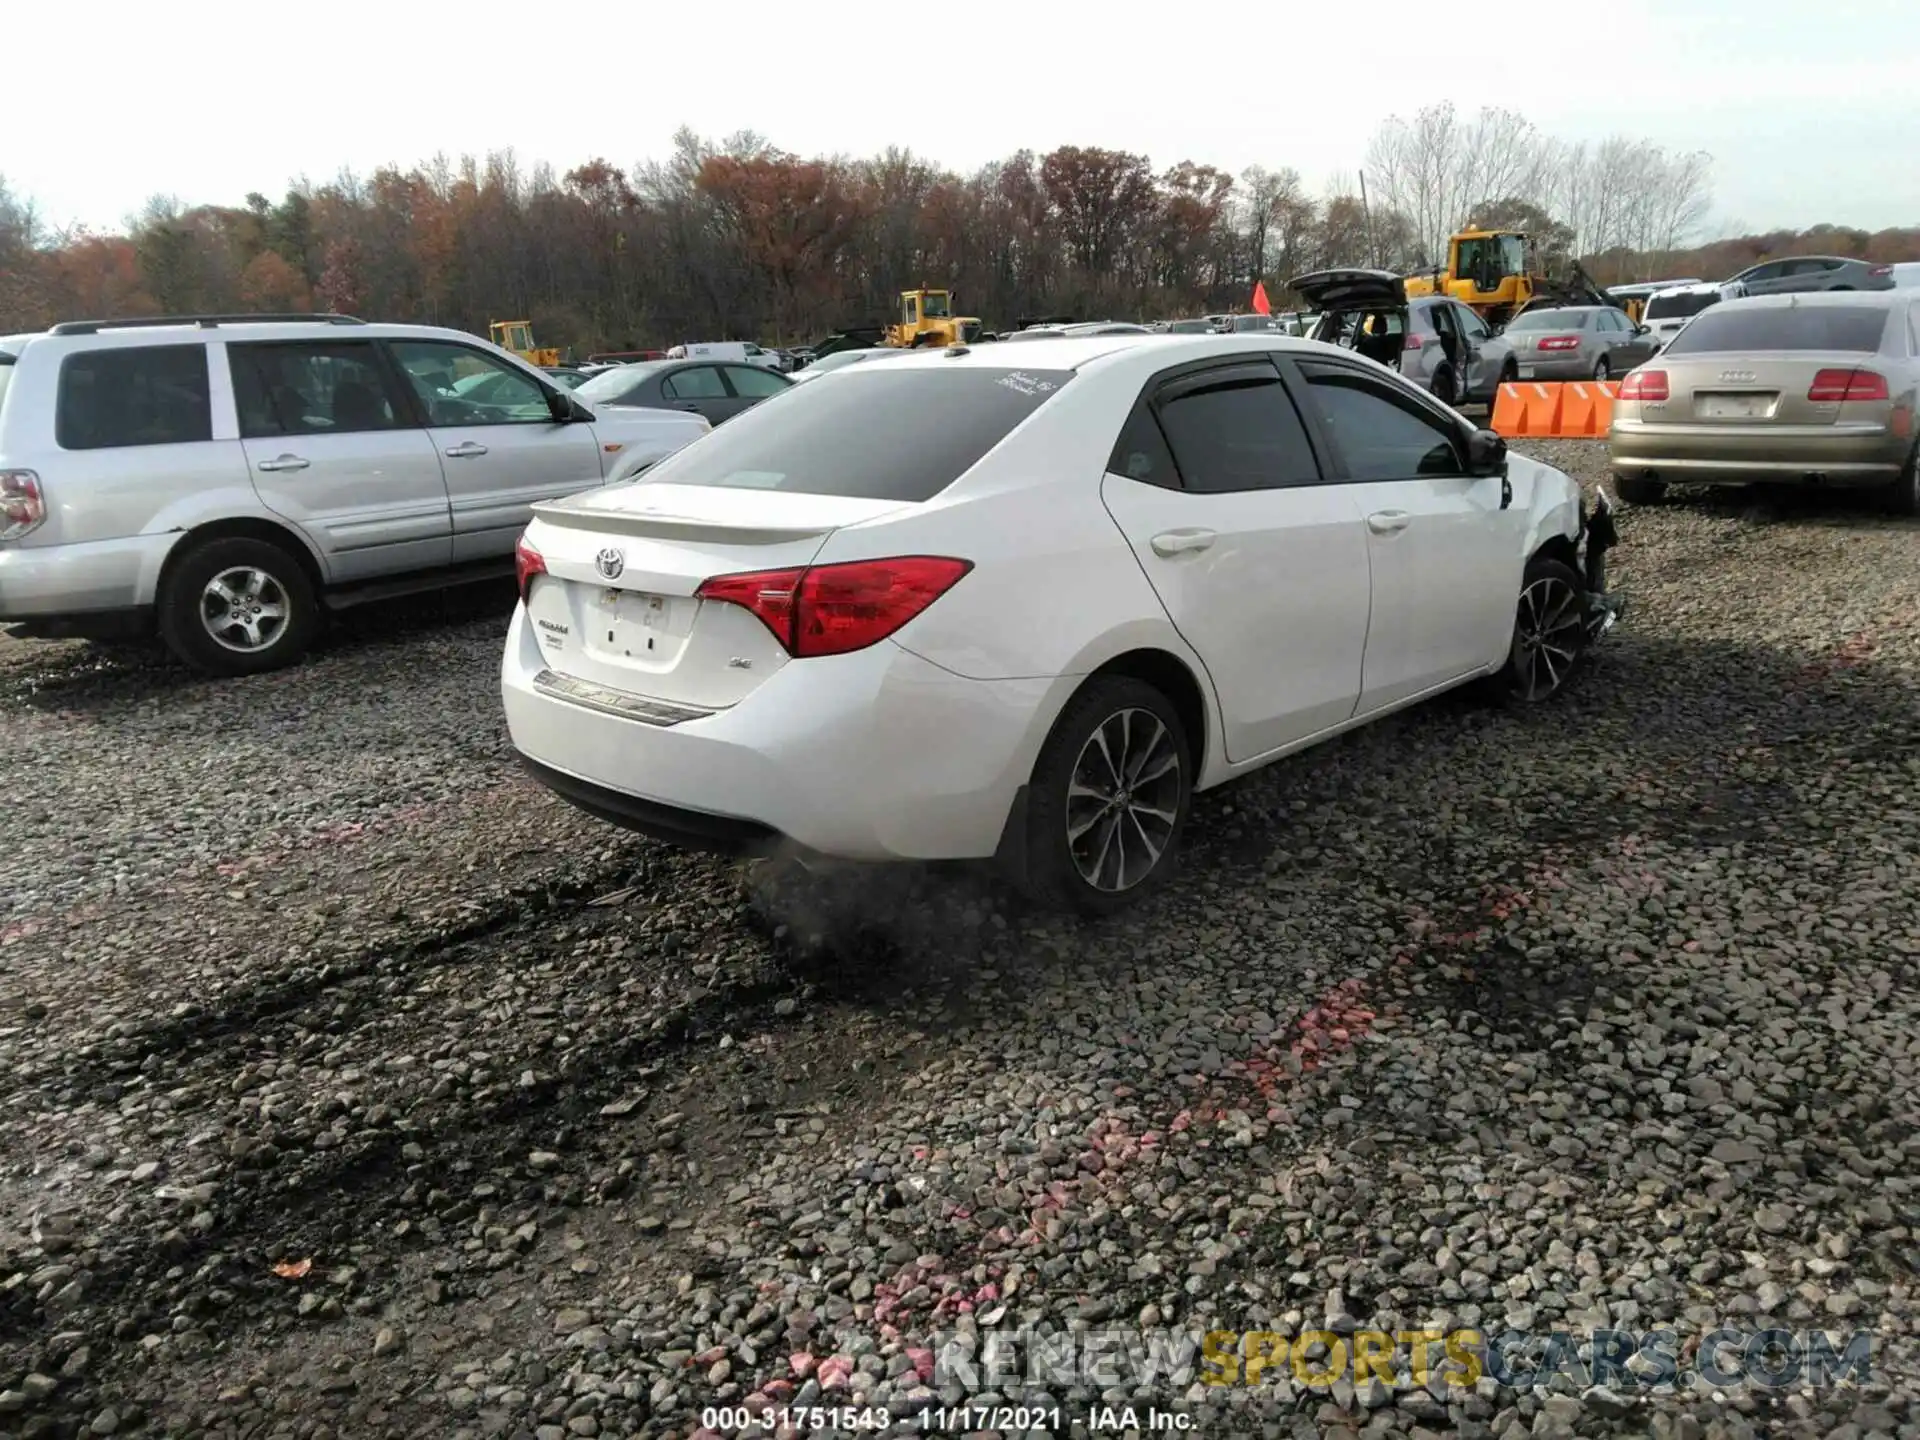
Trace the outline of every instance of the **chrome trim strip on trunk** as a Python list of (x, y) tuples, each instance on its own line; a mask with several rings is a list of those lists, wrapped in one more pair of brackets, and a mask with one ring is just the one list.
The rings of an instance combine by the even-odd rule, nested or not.
[(662, 727), (666, 727), (712, 715), (714, 710), (685, 706), (634, 695), (573, 677), (559, 675), (549, 669), (542, 669), (533, 679), (535, 691), (593, 710)]

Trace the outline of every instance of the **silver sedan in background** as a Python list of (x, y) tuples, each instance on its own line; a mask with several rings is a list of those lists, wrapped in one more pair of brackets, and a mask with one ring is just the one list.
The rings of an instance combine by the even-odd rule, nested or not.
[(1659, 346), (1648, 326), (1634, 323), (1623, 311), (1605, 306), (1572, 306), (1529, 310), (1512, 319), (1504, 334), (1512, 345), (1520, 380), (1607, 380), (1635, 368), (1653, 355)]

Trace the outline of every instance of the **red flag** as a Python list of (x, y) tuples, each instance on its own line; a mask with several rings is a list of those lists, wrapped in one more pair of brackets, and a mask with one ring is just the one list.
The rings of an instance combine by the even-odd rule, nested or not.
[(1257, 281), (1252, 298), (1252, 308), (1255, 313), (1262, 315), (1271, 315), (1270, 304), (1262, 281)]

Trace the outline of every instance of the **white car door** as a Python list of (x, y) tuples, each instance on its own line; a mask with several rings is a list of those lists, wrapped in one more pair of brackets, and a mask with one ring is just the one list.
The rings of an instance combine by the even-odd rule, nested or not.
[(389, 341), (392, 354), (415, 393), (442, 468), (451, 509), (454, 563), (509, 558), (538, 501), (563, 497), (604, 483), (601, 450), (591, 423), (557, 421), (548, 396), (556, 394), (527, 373), (474, 346), (439, 340)]
[(1338, 361), (1299, 361), (1304, 403), (1314, 416), (1342, 489), (1362, 516), (1372, 578), (1371, 613), (1358, 714), (1367, 714), (1484, 670), (1502, 656), (1510, 643), (1524, 560), (1524, 517), (1509, 505), (1510, 491), (1503, 476), (1469, 476), (1465, 461), (1466, 435), (1458, 423), (1406, 388)]
[(226, 343), (240, 435), (256, 494), (269, 509), (300, 527), (323, 554), (329, 580), (340, 584), (447, 566), (451, 560), (451, 526), (447, 492), (435, 446), (414, 416), (373, 341)]
[(1102, 485), (1102, 500), (1127, 539), (1175, 627), (1199, 656), (1216, 691), (1229, 761), (1244, 762), (1349, 720), (1358, 697), (1370, 599), (1364, 519), (1344, 487), (1324, 484), (1305, 428), (1274, 367), (1263, 359), (1218, 364), (1170, 377), (1143, 399), (1120, 437)]

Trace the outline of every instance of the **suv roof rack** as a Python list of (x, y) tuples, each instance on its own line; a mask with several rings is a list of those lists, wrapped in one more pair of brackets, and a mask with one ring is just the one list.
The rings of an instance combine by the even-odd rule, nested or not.
[(357, 326), (369, 323), (360, 318), (331, 312), (315, 313), (197, 314), (105, 320), (72, 321), (55, 324), (47, 333), (56, 336), (91, 335), (107, 329), (146, 328), (192, 325), (201, 328), (215, 328), (224, 324), (305, 323)]

